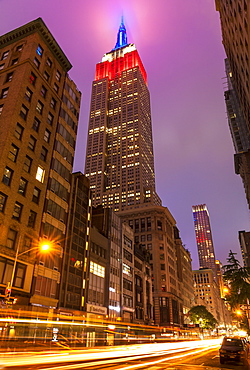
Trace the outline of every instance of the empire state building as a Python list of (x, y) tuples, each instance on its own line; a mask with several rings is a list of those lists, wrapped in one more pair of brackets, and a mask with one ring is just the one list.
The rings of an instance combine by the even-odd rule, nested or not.
[(128, 44), (127, 39), (126, 29), (122, 20), (118, 33), (116, 45), (112, 50), (104, 55), (101, 62), (96, 65), (96, 71), (92, 89), (86, 158), (85, 173), (90, 181), (90, 187), (93, 193), (93, 202), (94, 206), (101, 204), (112, 208), (117, 211), (133, 208), (140, 204), (149, 203), (153, 205), (161, 205), (161, 201), (155, 190), (155, 181), (151, 118), (149, 91), (147, 85), (147, 75), (137, 50), (134, 44)]

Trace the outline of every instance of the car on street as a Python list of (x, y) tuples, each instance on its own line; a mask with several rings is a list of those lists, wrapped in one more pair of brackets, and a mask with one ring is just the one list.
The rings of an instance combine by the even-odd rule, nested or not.
[(245, 364), (247, 361), (249, 350), (249, 345), (248, 341), (244, 338), (238, 336), (234, 336), (230, 337), (227, 336), (223, 338), (223, 340), (220, 349), (219, 348), (220, 362), (222, 365), (226, 361), (234, 361), (241, 362)]

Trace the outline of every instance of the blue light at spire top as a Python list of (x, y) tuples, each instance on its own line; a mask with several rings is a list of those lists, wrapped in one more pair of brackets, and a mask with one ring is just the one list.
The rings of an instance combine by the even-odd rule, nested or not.
[(121, 22), (117, 36), (117, 41), (114, 50), (122, 47), (128, 45), (127, 40), (127, 35), (125, 26), (123, 22), (123, 18), (122, 16)]

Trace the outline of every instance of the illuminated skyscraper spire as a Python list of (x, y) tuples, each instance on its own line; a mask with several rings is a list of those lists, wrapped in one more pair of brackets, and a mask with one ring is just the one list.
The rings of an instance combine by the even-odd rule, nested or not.
[(127, 35), (125, 26), (123, 22), (123, 17), (122, 15), (121, 22), (117, 36), (117, 41), (114, 50), (122, 47), (127, 45)]

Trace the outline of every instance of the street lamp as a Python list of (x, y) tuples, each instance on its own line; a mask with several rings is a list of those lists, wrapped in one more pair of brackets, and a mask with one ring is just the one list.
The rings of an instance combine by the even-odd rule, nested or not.
[(20, 253), (19, 252), (20, 246), (21, 242), (20, 244), (21, 239), (19, 237), (17, 248), (15, 255), (14, 263), (13, 267), (10, 281), (7, 284), (5, 291), (5, 299), (7, 300), (11, 297), (11, 293), (13, 285), (16, 268), (17, 262), (18, 257), (31, 251), (31, 250), (35, 250), (39, 249), (42, 252), (47, 252), (50, 248), (51, 250), (51, 243), (46, 240), (46, 242), (44, 241), (39, 242), (39, 245), (35, 247), (30, 248)]

